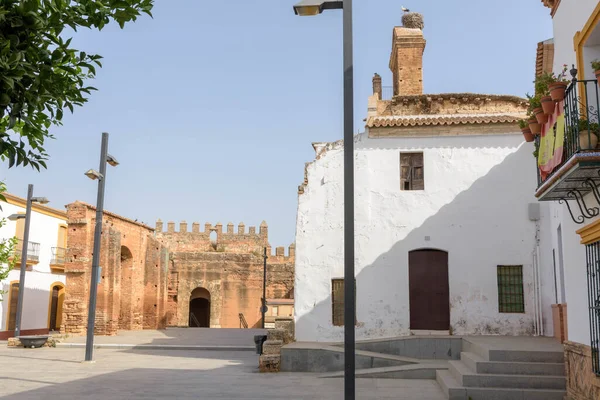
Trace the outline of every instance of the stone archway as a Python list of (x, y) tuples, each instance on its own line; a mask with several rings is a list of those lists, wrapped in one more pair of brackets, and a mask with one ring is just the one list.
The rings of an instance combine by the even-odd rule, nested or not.
[(198, 287), (192, 291), (189, 304), (189, 320), (188, 324), (190, 327), (210, 328), (210, 316), (211, 298), (210, 293), (206, 288)]
[(132, 325), (132, 314), (133, 306), (132, 302), (133, 280), (133, 256), (130, 250), (125, 246), (121, 246), (121, 281), (120, 300), (119, 329), (130, 330)]

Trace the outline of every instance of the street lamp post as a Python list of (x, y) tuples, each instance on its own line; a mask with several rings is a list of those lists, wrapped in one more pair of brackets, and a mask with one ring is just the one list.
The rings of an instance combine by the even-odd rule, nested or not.
[(268, 258), (267, 253), (267, 249), (268, 248), (264, 247), (263, 264), (263, 288), (262, 305), (261, 309), (262, 317), (262, 327), (264, 330), (265, 326), (265, 317), (267, 309), (266, 294), (266, 284), (267, 264), (267, 260)]
[(99, 272), (100, 274), (99, 262), (100, 254), (104, 196), (106, 176), (106, 163), (116, 167), (119, 164), (115, 158), (108, 154), (108, 133), (102, 133), (101, 152), (100, 159), (99, 172), (91, 169), (84, 174), (92, 180), (98, 180), (98, 188), (96, 210), (96, 215), (93, 250), (92, 265), (88, 314), (85, 361), (90, 362), (93, 358), (93, 349), (94, 331), (96, 310), (97, 288), (99, 281)]
[(345, 400), (355, 400), (355, 284), (354, 257), (355, 253), (354, 240), (354, 140), (353, 133), (354, 129), (353, 122), (354, 117), (353, 102), (353, 44), (352, 21), (352, 0), (303, 0), (294, 6), (294, 10), (297, 15), (304, 16), (316, 15), (327, 9), (343, 9), (343, 56), (344, 78), (344, 211), (344, 322)]
[(21, 258), (19, 286), (14, 337), (20, 337), (25, 285), (28, 248), (30, 222), (32, 203), (46, 204), (50, 201), (43, 197), (33, 197), (33, 184), (28, 184), (28, 192), (26, 206), (26, 214), (23, 216), (18, 214), (9, 216), (9, 219), (14, 221), (23, 218), (25, 219), (24, 224), (24, 228)]

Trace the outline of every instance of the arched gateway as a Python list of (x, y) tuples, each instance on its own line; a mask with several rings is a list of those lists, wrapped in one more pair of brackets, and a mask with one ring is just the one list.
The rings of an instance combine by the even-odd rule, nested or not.
[(193, 290), (190, 297), (189, 312), (189, 327), (193, 327), (210, 328), (210, 293), (207, 289), (199, 287)]

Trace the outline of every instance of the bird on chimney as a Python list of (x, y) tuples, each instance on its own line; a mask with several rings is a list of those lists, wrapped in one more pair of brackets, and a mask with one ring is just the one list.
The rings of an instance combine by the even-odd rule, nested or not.
[(411, 11), (403, 6), (401, 8), (403, 12), (407, 13)]

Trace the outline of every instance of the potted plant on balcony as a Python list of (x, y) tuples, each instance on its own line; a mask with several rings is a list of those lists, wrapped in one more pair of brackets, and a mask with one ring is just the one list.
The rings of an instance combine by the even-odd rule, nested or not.
[(519, 126), (522, 132), (526, 142), (533, 142), (534, 140), (534, 136), (530, 129), (528, 125), (528, 122), (524, 120), (520, 120), (519, 122)]
[(551, 98), (556, 102), (564, 101), (566, 89), (569, 83), (569, 82), (566, 78), (566, 74), (568, 68), (566, 64), (564, 64), (563, 69), (559, 75), (555, 76), (553, 72), (551, 75), (553, 81), (548, 84), (549, 91)]
[(549, 85), (555, 81), (553, 75), (549, 73), (544, 73), (539, 75), (534, 82), (535, 84), (535, 90), (536, 94), (540, 96), (540, 101), (542, 109), (545, 115), (549, 115), (553, 114), (555, 107), (555, 103), (550, 95)]
[[(598, 123), (594, 122), (590, 122), (584, 118), (580, 118), (577, 127), (579, 143), (579, 148), (582, 150), (591, 150), (596, 149), (598, 142), (598, 137), (600, 134), (600, 127)], [(573, 131), (572, 127), (569, 131)], [(572, 135), (575, 132), (571, 132)]]
[(595, 75), (599, 85), (600, 85), (600, 59), (597, 59), (591, 62), (591, 63), (593, 70), (594, 68)]
[[(539, 95), (531, 96), (527, 93), (527, 97), (529, 101), (529, 105), (528, 107), (527, 114), (534, 117), (538, 124), (542, 125), (547, 122), (548, 116), (544, 112), (541, 106), (541, 96)], [(532, 132), (537, 134), (541, 129), (541, 125), (540, 128), (536, 129), (537, 133), (534, 130), (532, 126)], [(530, 121), (531, 124), (531, 118)]]

